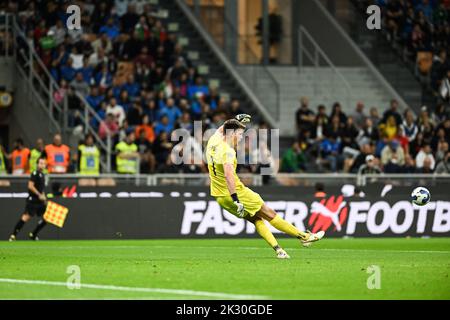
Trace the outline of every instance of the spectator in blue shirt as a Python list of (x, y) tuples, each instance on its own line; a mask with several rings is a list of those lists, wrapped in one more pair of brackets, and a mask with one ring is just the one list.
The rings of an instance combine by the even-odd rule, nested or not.
[(423, 0), (416, 6), (416, 10), (417, 12), (422, 11), (428, 22), (432, 22), (433, 16), (433, 8), (429, 0)]
[(330, 136), (324, 139), (323, 139), (320, 145), (320, 148), (322, 156), (329, 162), (332, 172), (336, 172), (338, 171), (338, 167), (343, 160), (342, 154), (341, 156), (340, 153), (340, 143), (334, 136)]
[(104, 33), (112, 40), (114, 40), (120, 33), (120, 32), (119, 28), (115, 25), (114, 24), (114, 19), (110, 17), (107, 21), (107, 24), (101, 27), (99, 31), (100, 33)]
[(118, 99), (119, 103), (124, 109), (125, 113), (129, 113), (128, 112), (132, 105), (129, 95), (127, 90), (123, 89), (120, 94), (119, 98)]
[(68, 58), (65, 64), (60, 67), (60, 74), (62, 78), (68, 82), (70, 82), (74, 79), (76, 75), (76, 71), (72, 66), (72, 59), (70, 58)]
[(140, 86), (135, 80), (135, 79), (134, 75), (130, 74), (131, 75), (128, 75), (126, 83), (123, 85), (123, 89), (125, 89), (128, 93), (128, 94), (131, 98), (138, 97), (140, 93)]
[(195, 85), (189, 85), (188, 88), (188, 97), (191, 98), (195, 97), (196, 96), (205, 96), (209, 95), (209, 87), (203, 84), (203, 79), (200, 77), (198, 77), (195, 83)]
[(89, 84), (92, 84), (93, 75), (94, 71), (93, 67), (88, 64), (89, 60), (86, 56), (84, 59), (83, 57), (83, 67), (78, 70), (78, 72), (81, 72), (83, 76), (84, 81)]
[[(105, 120), (106, 118), (106, 113), (107, 105), (106, 101), (101, 101), (99, 108), (97, 111), (97, 114), (101, 120)], [(91, 120), (91, 126), (97, 131), (100, 125), (99, 121), (94, 117), (92, 117)]]
[(158, 136), (161, 132), (165, 132), (168, 134), (170, 134), (173, 129), (173, 124), (172, 126), (169, 122), (169, 118), (167, 116), (163, 116), (160, 121), (160, 122), (157, 123), (154, 129), (156, 135)]
[(169, 117), (168, 118), (169, 124), (173, 127), (178, 119), (182, 114), (182, 113), (178, 107), (174, 105), (174, 99), (168, 97), (166, 105), (161, 109), (159, 113), (159, 117), (160, 119), (165, 116)]
[(96, 84), (103, 88), (107, 88), (111, 86), (112, 84), (113, 78), (111, 74), (108, 70), (108, 68), (106, 64), (103, 64), (102, 69), (102, 70), (97, 73), (95, 77)]
[(90, 93), (86, 98), (87, 101), (90, 105), (92, 107), (96, 110), (98, 111), (100, 106), (100, 103), (104, 100), (104, 96), (103, 95), (99, 95), (98, 87), (96, 86), (92, 86), (90, 92)]

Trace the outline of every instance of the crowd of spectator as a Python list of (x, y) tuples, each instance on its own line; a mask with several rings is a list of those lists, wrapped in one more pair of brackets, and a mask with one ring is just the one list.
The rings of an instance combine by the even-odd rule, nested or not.
[(450, 173), (450, 108), (448, 104), (440, 103), (434, 111), (424, 105), (417, 116), (410, 109), (400, 112), (398, 102), (393, 99), (388, 109), (380, 116), (376, 108), (371, 108), (367, 114), (363, 102), (358, 102), (353, 113), (348, 115), (343, 112), (340, 104), (336, 102), (328, 113), (325, 105), (318, 105), (316, 113), (310, 108), (308, 98), (302, 97), (296, 115), (296, 121), (298, 136), (294, 143), (282, 156), (281, 170), (285, 172), (318, 172), (375, 173), (379, 172), (394, 173)]
[(364, 14), (368, 5), (375, 4), (381, 8), (382, 20), (382, 31), (395, 48), (400, 48), (399, 52), (405, 60), (415, 65), (416, 73), (421, 80), (425, 90), (430, 93), (437, 101), (441, 100), (450, 101), (450, 63), (448, 58), (450, 37), (450, 0), (354, 0)]
[[(17, 13), (19, 25), (59, 87), (53, 94), (54, 100), (61, 105), (67, 97), (69, 114), (69, 125), (76, 133), (83, 132), (84, 104), (76, 93), (81, 94), (99, 117), (90, 117), (90, 123), (100, 138), (106, 141), (108, 134), (112, 136), (114, 152), (123, 141), (130, 139), (137, 144), (141, 157), (141, 173), (164, 172), (170, 169), (167, 149), (171, 147), (170, 134), (174, 129), (183, 128), (193, 133), (193, 120), (202, 120), (205, 129), (216, 128), (226, 119), (242, 112), (238, 100), (222, 97), (218, 88), (209, 86), (208, 81), (191, 61), (179, 41), (177, 32), (168, 32), (167, 14), (157, 5), (153, 5), (146, 1), (125, 0), (121, 1), (108, 0), (96, 1), (91, 0), (75, 1), (81, 7), (81, 30), (70, 30), (66, 28), (68, 3), (57, 1), (44, 1), (29, 0), (8, 3), (8, 10)], [(80, 134), (80, 141), (85, 137)]]
[[(81, 30), (68, 30), (66, 26), (68, 2), (27, 0), (19, 2), (9, 1), (7, 10), (17, 14), (19, 24), (59, 87), (53, 94), (54, 101), (61, 104), (67, 98), (70, 116), (68, 124), (78, 132), (84, 132), (82, 118), (84, 105), (75, 93), (81, 94), (99, 116), (90, 119), (90, 124), (102, 141), (111, 135), (113, 140), (113, 168), (118, 173), (143, 173), (206, 172), (205, 166), (197, 164), (192, 160), (182, 166), (175, 165), (170, 155), (175, 145), (169, 138), (174, 129), (181, 128), (193, 134), (193, 120), (202, 120), (204, 130), (218, 128), (226, 119), (243, 112), (238, 100), (226, 101), (217, 88), (209, 86), (178, 41), (178, 32), (169, 32), (166, 20), (159, 7), (144, 1), (85, 0), (76, 2), (81, 8)], [(280, 166), (281, 172), (316, 172), (413, 173), (450, 172), (450, 118), (449, 111), (450, 81), (449, 63), (447, 57), (449, 33), (449, 1), (415, 0), (379, 0), (375, 2), (383, 8), (384, 25), (388, 30), (392, 41), (399, 41), (415, 56), (420, 50), (431, 50), (435, 55), (431, 71), (432, 86), (439, 92), (441, 98), (436, 108), (423, 107), (416, 116), (411, 110), (399, 111), (397, 101), (393, 100), (388, 110), (379, 116), (377, 108), (366, 110), (363, 102), (358, 102), (352, 115), (345, 114), (337, 102), (328, 111), (326, 106), (320, 104), (315, 112), (310, 108), (308, 98), (302, 97), (296, 116), (298, 135), (291, 147), (283, 151)], [(64, 172), (98, 173), (101, 154), (92, 135), (84, 137), (68, 157), (63, 149)], [(2, 148), (3, 165), (10, 160), (9, 171), (20, 174), (24, 168), (13, 169), (14, 156), (26, 157), (32, 166), (31, 151), (28, 156), (22, 141), (18, 139), (10, 154)], [(267, 159), (270, 167), (275, 167), (279, 159), (272, 159), (268, 147), (267, 150), (248, 150), (247, 155), (257, 152)], [(244, 165), (239, 167), (239, 172), (259, 172), (262, 166)], [(50, 151), (60, 152), (61, 140), (59, 135), (51, 145)], [(44, 144), (41, 138), (34, 150), (42, 152)], [(197, 148), (202, 142), (192, 138), (189, 143)], [(263, 122), (260, 127), (268, 127)]]

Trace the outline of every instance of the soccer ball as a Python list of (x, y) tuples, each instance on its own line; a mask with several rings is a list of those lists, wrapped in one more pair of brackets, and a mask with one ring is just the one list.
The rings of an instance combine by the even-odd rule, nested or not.
[(423, 187), (418, 187), (414, 189), (411, 195), (411, 199), (414, 204), (421, 206), (425, 205), (430, 201), (431, 197), (429, 190)]

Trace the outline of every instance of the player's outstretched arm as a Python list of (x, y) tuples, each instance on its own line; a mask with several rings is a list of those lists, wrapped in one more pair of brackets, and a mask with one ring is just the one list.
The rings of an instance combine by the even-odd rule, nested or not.
[[(251, 116), (247, 114), (240, 114), (236, 115), (235, 118), (233, 118), (244, 124), (249, 123), (251, 120)], [(219, 127), (216, 132), (217, 133), (223, 134), (223, 131), (224, 125), (223, 125)]]

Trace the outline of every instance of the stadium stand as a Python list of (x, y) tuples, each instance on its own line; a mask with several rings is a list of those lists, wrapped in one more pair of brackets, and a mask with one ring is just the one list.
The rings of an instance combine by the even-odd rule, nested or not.
[[(359, 10), (364, 14), (368, 5), (375, 4), (382, 9), (383, 25), (382, 31), (394, 51), (414, 70), (416, 77), (420, 80), (424, 91), (423, 95), (430, 95), (434, 103), (449, 99), (448, 88), (448, 72), (450, 65), (448, 58), (450, 33), (450, 2), (446, 0), (397, 0), (393, 1), (379, 0), (375, 1), (369, 0), (353, 0)], [(427, 97), (423, 96), (422, 101)]]
[[(228, 100), (221, 96), (220, 89), (209, 85), (208, 81), (198, 68), (193, 65), (177, 37), (177, 32), (170, 32), (164, 18), (167, 14), (157, 5), (124, 1), (119, 11), (112, 1), (77, 1), (83, 7), (82, 30), (75, 32), (66, 30), (63, 26), (67, 17), (65, 13), (66, 6), (51, 2), (44, 6), (37, 6), (34, 1), (27, 1), (11, 7), (12, 11), (20, 11), (19, 24), (53, 77), (58, 83), (61, 89), (53, 93), (54, 101), (62, 102), (66, 94), (69, 98), (70, 126), (80, 133), (83, 124), (80, 118), (83, 106), (81, 101), (74, 96), (76, 92), (81, 93), (95, 110), (102, 121), (93, 118), (91, 123), (101, 138), (105, 138), (106, 126), (112, 131), (115, 145), (133, 131), (139, 139), (141, 125), (147, 125), (146, 132), (153, 131), (145, 142), (152, 144), (151, 149), (139, 144), (140, 149), (145, 148), (150, 155), (160, 160), (166, 153), (160, 153), (164, 133), (170, 134), (173, 129), (180, 127), (189, 120), (204, 120), (205, 129), (218, 127), (219, 123), (241, 111), (237, 99)], [(148, 161), (143, 161), (141, 172), (165, 171), (166, 158), (161, 160), (158, 166), (151, 165), (147, 166)], [(113, 115), (115, 121), (108, 121), (108, 114)]]
[[(80, 1), (86, 14), (82, 17), (82, 32), (68, 32), (60, 26), (66, 19), (64, 6), (51, 2), (46, 6), (37, 6), (34, 1), (27, 1), (8, 8), (13, 12), (20, 10), (19, 22), (29, 41), (33, 43), (43, 62), (61, 88), (53, 94), (53, 100), (62, 102), (65, 96), (69, 97), (70, 125), (83, 146), (84, 135), (77, 128), (84, 125), (80, 118), (82, 106), (74, 93), (82, 94), (95, 110), (100, 120), (93, 118), (90, 123), (103, 140), (110, 131), (114, 140), (113, 149), (119, 154), (128, 148), (139, 155), (140, 165), (139, 171), (143, 173), (205, 172), (205, 167), (192, 164), (177, 167), (172, 163), (169, 154), (174, 145), (170, 140), (170, 133), (176, 128), (184, 128), (192, 133), (192, 120), (203, 120), (206, 129), (216, 128), (226, 119), (243, 111), (237, 98), (226, 102), (219, 89), (208, 85), (208, 80), (190, 60), (175, 31), (170, 33), (164, 19), (165, 13), (156, 5), (128, 5), (119, 9), (112, 1)], [(358, 102), (352, 115), (344, 113), (339, 102), (331, 106), (319, 105), (316, 113), (309, 104), (307, 97), (303, 97), (296, 115), (297, 134), (291, 146), (282, 151), (280, 159), (282, 172), (357, 172), (361, 170), (382, 171), (392, 173), (415, 172), (448, 172), (450, 134), (449, 81), (448, 61), (445, 53), (448, 49), (448, 42), (440, 34), (449, 28), (441, 18), (449, 13), (445, 1), (435, 8), (432, 15), (422, 13), (426, 2), (409, 7), (417, 17), (417, 25), (434, 18), (438, 30), (428, 37), (424, 47), (439, 55), (425, 54), (412, 43), (412, 30), (408, 33), (406, 22), (386, 20), (392, 39), (403, 44), (410, 58), (419, 61), (420, 69), (435, 75), (436, 89), (441, 90), (441, 98), (435, 109), (424, 106), (416, 116), (411, 110), (399, 113), (396, 100), (392, 100), (390, 109), (379, 116), (377, 109), (365, 110), (364, 101)], [(82, 152), (72, 152), (68, 172), (81, 172), (80, 159)], [(246, 165), (240, 167), (240, 172), (257, 172), (260, 168)], [(3, 149), (3, 157), (10, 171), (11, 152)], [(411, 2), (403, 1), (396, 10), (407, 10)], [(393, 11), (392, 3), (384, 4), (384, 10)], [(136, 172), (120, 169), (116, 167), (115, 172)]]

